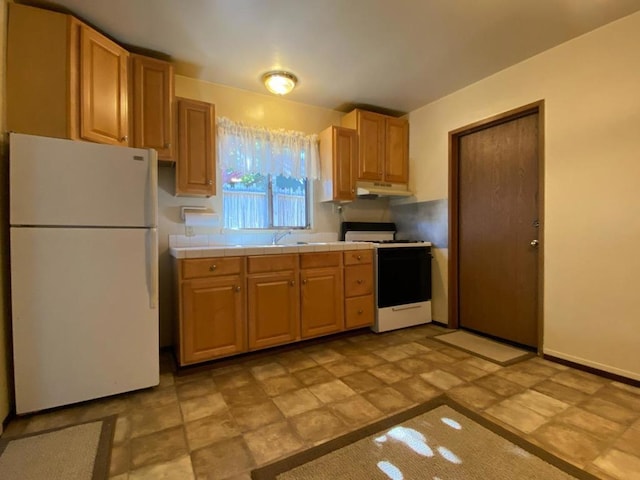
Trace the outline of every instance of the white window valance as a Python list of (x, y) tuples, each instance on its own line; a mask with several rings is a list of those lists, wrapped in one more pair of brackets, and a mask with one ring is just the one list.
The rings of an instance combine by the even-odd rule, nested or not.
[(217, 120), (218, 160), (221, 171), (231, 170), (236, 172), (281, 175), (287, 177), (317, 179), (319, 170), (318, 165), (319, 160), (318, 141), (318, 136), (314, 134), (309, 135), (302, 132), (281, 129), (277, 130), (268, 129), (263, 127), (246, 125), (241, 122), (235, 122), (220, 116)]

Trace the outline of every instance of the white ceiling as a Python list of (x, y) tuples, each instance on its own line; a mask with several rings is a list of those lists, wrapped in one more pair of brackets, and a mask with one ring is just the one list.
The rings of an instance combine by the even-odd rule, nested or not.
[(108, 0), (53, 0), (54, 4), (65, 7), (109, 35), (125, 43), (168, 54), (176, 64), (177, 73), (247, 90), (267, 93), (259, 79), (269, 69), (286, 69), (299, 77), (299, 86), (287, 98), (298, 102), (346, 111), (354, 105), (371, 106), (397, 112), (408, 112), (538, 53), (640, 9), (640, 0)]

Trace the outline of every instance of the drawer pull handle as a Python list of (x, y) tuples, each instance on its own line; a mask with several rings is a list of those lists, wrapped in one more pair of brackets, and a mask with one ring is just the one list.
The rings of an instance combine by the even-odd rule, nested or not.
[(211, 272), (216, 271), (214, 270), (218, 267), (215, 264), (214, 265), (210, 265), (209, 267), (209, 271)]
[(240, 292), (241, 290), (241, 288), (238, 284), (236, 287), (235, 285), (235, 290), (236, 292)]
[(358, 284), (362, 284), (363, 282), (363, 280), (362, 279), (358, 279), (357, 282)]
[(360, 315), (364, 312), (363, 311), (362, 309), (358, 309), (357, 313)]

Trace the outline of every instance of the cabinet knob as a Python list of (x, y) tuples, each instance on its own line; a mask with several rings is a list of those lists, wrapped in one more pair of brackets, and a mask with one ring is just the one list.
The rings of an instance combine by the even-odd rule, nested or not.
[(241, 290), (241, 287), (238, 285), (235, 286), (235, 291), (238, 292), (242, 291)]
[(124, 135), (126, 136), (124, 136), (119, 140), (122, 142), (124, 142), (128, 141), (128, 136)]
[(210, 185), (214, 184), (213, 183), (213, 181), (212, 180), (208, 180), (207, 184)]
[(360, 315), (364, 312), (363, 311), (362, 309), (358, 309), (357, 313)]
[(209, 266), (209, 271), (212, 272), (218, 267), (214, 264)]
[(290, 283), (291, 286), (294, 286), (295, 285), (295, 281), (293, 280), (291, 280)]
[(302, 281), (303, 284), (306, 284), (307, 282), (306, 278), (305, 280), (304, 278)]
[(357, 282), (358, 284), (362, 284), (363, 282), (363, 280), (362, 279), (358, 279)]
[(357, 260), (361, 260), (362, 258), (362, 256), (361, 255), (357, 255)]
[(171, 147), (171, 143), (166, 143), (164, 146), (164, 148), (169, 148)]

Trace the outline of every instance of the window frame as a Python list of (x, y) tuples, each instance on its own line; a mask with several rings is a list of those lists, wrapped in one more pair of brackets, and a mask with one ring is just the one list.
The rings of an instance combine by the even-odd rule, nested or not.
[(299, 179), (304, 182), (305, 188), (305, 226), (274, 226), (274, 215), (273, 174), (267, 174), (267, 225), (264, 227), (247, 227), (235, 228), (226, 226), (226, 215), (228, 213), (224, 207), (224, 196), (225, 194), (224, 181), (221, 186), (222, 200), (222, 221), (224, 229), (237, 230), (244, 230), (256, 232), (262, 232), (288, 230), (308, 230), (312, 229), (312, 219), (311, 217), (313, 197), (312, 187), (313, 183), (309, 178), (305, 178)]

